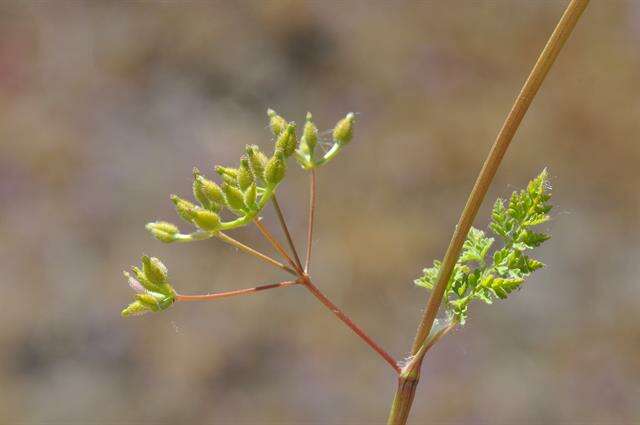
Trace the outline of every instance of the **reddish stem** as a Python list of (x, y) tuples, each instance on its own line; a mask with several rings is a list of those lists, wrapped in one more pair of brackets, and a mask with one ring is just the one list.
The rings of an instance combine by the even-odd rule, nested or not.
[(360, 328), (343, 312), (324, 295), (311, 281), (307, 275), (302, 277), (301, 283), (326, 307), (332, 312), (367, 344), (375, 351), (399, 374), (401, 370), (396, 360), (380, 346)]
[(293, 261), (284, 248), (278, 241), (266, 228), (257, 218), (254, 222), (260, 231), (263, 235), (272, 245), (289, 263), (295, 270), (298, 275), (301, 275), (301, 270), (299, 266)]
[(176, 294), (175, 299), (177, 301), (202, 301), (211, 300), (255, 293), (261, 291), (270, 289), (281, 288), (298, 284), (301, 282), (297, 280), (295, 281), (286, 281), (274, 284), (270, 284), (258, 286), (255, 287), (216, 293), (199, 295), (186, 295)]
[(315, 212), (316, 206), (316, 175), (315, 170), (316, 169), (312, 168), (310, 174), (310, 191), (309, 214), (308, 226), (307, 239), (307, 249), (304, 269), (305, 273), (309, 273), (310, 262), (311, 256), (312, 246), (312, 242), (314, 223)]
[(289, 246), (293, 253), (296, 265), (299, 270), (302, 270), (302, 265), (299, 257), (294, 243), (289, 231), (282, 211), (280, 207), (275, 194), (274, 194), (271, 199), (275, 209), (281, 226), (284, 232)]

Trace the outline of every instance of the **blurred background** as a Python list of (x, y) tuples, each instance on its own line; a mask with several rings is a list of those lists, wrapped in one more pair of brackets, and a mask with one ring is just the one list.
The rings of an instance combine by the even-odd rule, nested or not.
[[(384, 423), (396, 383), (388, 367), (302, 288), (268, 291), (249, 297), (177, 306), (166, 312), (124, 320), (118, 314), (133, 296), (121, 274), (144, 253), (162, 258), (178, 291), (191, 295), (283, 280), (284, 275), (214, 240), (182, 245), (164, 245), (149, 237), (143, 224), (154, 219), (177, 221), (168, 194), (190, 195), (192, 166), (212, 176), (214, 164), (235, 164), (246, 143), (271, 147), (265, 111), (270, 107), (301, 124), (308, 109), (324, 131), (350, 110), (359, 112), (355, 139), (335, 161), (321, 170), (315, 252), (312, 268), (315, 282), (390, 352), (401, 359), (408, 351), (428, 293), (412, 284), (423, 267), (442, 256), (480, 166), (526, 76), (565, 7), (565, 1), (417, 2), (116, 2), (3, 2), (0, 6), (0, 282), (0, 423)], [(492, 200), (522, 186), (545, 166), (551, 171), (556, 209), (547, 228), (554, 237), (537, 254), (548, 265), (508, 302), (473, 306), (468, 324), (438, 345), (429, 355), (414, 405), (413, 423), (637, 423), (640, 417), (639, 163), (640, 159), (640, 1), (592, 3), (548, 77), (508, 152), (475, 225), (485, 228)], [(308, 180), (294, 167), (278, 195), (298, 244), (304, 252)], [(233, 232), (235, 238), (271, 253), (254, 228)], [(266, 225), (277, 231), (272, 209), (265, 210)]]

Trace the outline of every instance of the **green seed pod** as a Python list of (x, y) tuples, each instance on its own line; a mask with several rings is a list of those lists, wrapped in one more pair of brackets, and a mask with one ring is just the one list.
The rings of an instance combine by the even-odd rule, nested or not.
[(208, 200), (209, 204), (209, 208), (215, 212), (219, 212), (225, 202), (224, 194), (219, 186), (214, 182), (203, 177), (200, 175), (196, 177), (199, 184), (200, 190), (203, 196)]
[(168, 222), (162, 221), (158, 221), (149, 223), (145, 226), (148, 231), (157, 239), (163, 242), (167, 243), (174, 242), (178, 233), (179, 233), (179, 229), (173, 224)]
[(148, 285), (152, 285), (148, 280), (144, 273), (138, 267), (134, 266), (131, 267), (132, 272), (137, 280), (146, 288)]
[(237, 187), (224, 183), (222, 189), (225, 195), (226, 205), (231, 209), (237, 211), (241, 211), (245, 209), (244, 198), (243, 194)]
[(160, 286), (167, 283), (167, 276), (168, 274), (166, 266), (157, 258), (144, 255), (142, 258), (142, 270), (144, 274), (149, 281), (155, 285)]
[(220, 175), (224, 182), (230, 185), (234, 186), (238, 186), (237, 180), (238, 174), (238, 170), (233, 168), (220, 166), (215, 167), (216, 172)]
[(250, 185), (254, 183), (255, 179), (253, 174), (250, 168), (249, 160), (246, 158), (242, 158), (240, 167), (238, 169), (238, 175), (237, 180), (239, 188), (244, 192)]
[(275, 146), (275, 150), (281, 150), (286, 158), (287, 158), (293, 154), (296, 148), (297, 142), (295, 134), (295, 123), (289, 123), (284, 131), (281, 132), (276, 141)]
[(278, 136), (287, 126), (287, 122), (284, 118), (280, 116), (272, 109), (268, 109), (267, 114), (269, 118), (269, 126), (274, 136)]
[(121, 315), (123, 317), (134, 316), (143, 314), (150, 311), (150, 308), (149, 308), (139, 300), (136, 300), (128, 305), (125, 309), (122, 310)]
[[(133, 274), (135, 278), (144, 288), (146, 290), (157, 292), (162, 292), (162, 288), (159, 286), (151, 282), (148, 278), (143, 272), (142, 270), (137, 267), (133, 266), (131, 269)], [(162, 286), (168, 286), (167, 284)]]
[(312, 115), (309, 111), (306, 116), (306, 121), (303, 129), (303, 133), (300, 144), (303, 153), (311, 157), (317, 144), (318, 138), (318, 130), (312, 120)]
[(209, 210), (205, 209), (199, 209), (195, 211), (194, 222), (197, 226), (203, 230), (213, 232), (219, 230), (221, 225), (220, 217), (215, 213)]
[(247, 146), (246, 152), (249, 158), (249, 163), (255, 177), (264, 180), (264, 170), (268, 159), (266, 155), (260, 151), (258, 146), (254, 145), (252, 146)]
[(340, 145), (345, 145), (352, 139), (353, 135), (353, 125), (355, 121), (354, 113), (348, 113), (345, 117), (337, 123), (333, 130), (333, 139)]
[(284, 154), (279, 150), (274, 153), (272, 158), (267, 162), (265, 169), (265, 179), (266, 183), (273, 186), (277, 184), (282, 181), (285, 175), (286, 170), (286, 166)]
[(247, 207), (252, 208), (255, 206), (256, 199), (257, 195), (257, 189), (255, 183), (252, 183), (244, 193), (244, 202)]
[(196, 207), (194, 204), (175, 195), (171, 195), (171, 199), (175, 206), (176, 211), (181, 218), (190, 223), (192, 222), (193, 218), (193, 212)]
[(203, 192), (202, 184), (199, 180), (199, 177), (201, 177), (200, 171), (194, 167), (193, 172), (194, 179), (193, 186), (193, 193), (194, 197), (202, 206), (206, 208), (210, 208), (210, 201)]
[(136, 301), (137, 300), (148, 309), (155, 312), (160, 310), (160, 305), (158, 299), (152, 295), (148, 293), (135, 294)]
[(215, 169), (218, 174), (222, 176), (227, 175), (234, 178), (238, 178), (237, 177), (238, 170), (234, 168), (221, 166), (216, 166)]

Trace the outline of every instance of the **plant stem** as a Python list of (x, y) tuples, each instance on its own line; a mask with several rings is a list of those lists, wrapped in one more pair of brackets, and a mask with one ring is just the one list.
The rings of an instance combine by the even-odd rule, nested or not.
[(257, 218), (254, 222), (262, 234), (271, 244), (289, 263), (293, 268), (298, 276), (302, 274), (300, 269), (287, 253), (283, 246), (280, 243), (266, 228)]
[(246, 295), (269, 289), (282, 288), (295, 285), (300, 284), (299, 280), (294, 281), (286, 281), (274, 284), (263, 285), (250, 288), (215, 293), (200, 295), (188, 295), (176, 294), (175, 299), (178, 301), (203, 301), (231, 297), (241, 295)]
[[(506, 119), (484, 163), (464, 208), (445, 255), (437, 282), (427, 302), (427, 306), (417, 331), (412, 348), (412, 354), (416, 354), (424, 343), (430, 332), (451, 274), (459, 255), (466, 236), (507, 149), (521, 122), (548, 72), (588, 3), (588, 0), (572, 0), (568, 6), (539, 57)], [(388, 421), (389, 424), (405, 424), (407, 420), (419, 378), (419, 366), (415, 376), (405, 378), (401, 376)]]
[(336, 143), (334, 143), (330, 150), (325, 153), (325, 154), (322, 158), (315, 162), (314, 167), (318, 167), (324, 165), (328, 162), (332, 160), (342, 149), (343, 145)]
[(316, 173), (313, 167), (310, 172), (310, 190), (309, 213), (308, 223), (307, 242), (307, 247), (304, 270), (308, 274), (309, 272), (310, 263), (312, 248), (312, 242), (314, 225), (314, 221), (316, 205)]
[[(325, 296), (311, 281), (309, 276), (299, 267), (293, 262), (277, 239), (257, 220), (253, 220), (263, 235), (274, 247), (282, 255), (296, 268), (296, 272), (299, 277), (297, 282), (302, 284), (326, 307), (331, 311), (344, 323), (351, 329), (368, 345), (374, 350), (399, 374), (400, 368), (396, 360), (382, 348), (358, 326), (342, 311)], [(286, 222), (274, 196), (274, 206), (277, 212), (284, 231), (287, 235), (289, 234)], [(315, 197), (315, 175), (312, 173), (312, 196)], [(291, 238), (287, 238), (294, 253), (296, 253), (295, 246)], [(309, 251), (306, 256), (309, 258)], [(316, 209), (312, 206), (312, 210)]]
[(266, 255), (261, 253), (250, 247), (245, 245), (222, 232), (217, 232), (214, 236), (223, 241), (249, 254), (254, 256), (263, 261), (270, 264), (282, 269), (295, 276), (299, 276), (298, 275), (297, 271), (289, 267)]
[(284, 232), (289, 246), (294, 256), (295, 262), (298, 269), (302, 270), (301, 262), (287, 226), (284, 216), (278, 202), (275, 193), (271, 199), (275, 209), (281, 226)]
[(398, 373), (400, 373), (400, 368), (396, 360), (380, 346), (359, 327), (343, 312), (334, 304), (313, 284), (308, 276), (304, 275), (302, 278), (301, 283), (326, 307), (332, 312), (368, 345), (374, 350)]

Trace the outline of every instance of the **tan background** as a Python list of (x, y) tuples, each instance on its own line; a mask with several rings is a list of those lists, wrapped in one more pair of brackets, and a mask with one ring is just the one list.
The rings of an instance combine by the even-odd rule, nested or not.
[[(283, 275), (215, 241), (165, 246), (149, 237), (143, 226), (149, 219), (175, 219), (168, 194), (190, 194), (190, 170), (195, 164), (210, 175), (213, 164), (235, 162), (246, 143), (270, 144), (264, 112), (269, 105), (299, 123), (310, 109), (324, 131), (348, 111), (359, 111), (356, 140), (319, 175), (319, 214), (313, 271), (320, 286), (396, 357), (406, 355), (427, 294), (411, 284), (421, 268), (442, 255), (471, 185), (512, 101), (564, 7), (565, 2), (253, 2), (249, 3), (5, 2), (0, 5), (0, 285), (0, 423), (367, 423), (384, 421), (394, 388), (394, 377), (382, 361), (299, 287), (209, 304), (180, 305), (165, 313), (124, 321), (118, 313), (132, 295), (120, 273), (144, 253), (162, 257), (178, 290), (189, 293), (238, 288), (277, 280)], [(468, 325), (438, 346), (428, 360), (415, 404), (414, 423), (631, 423), (640, 419), (640, 290), (638, 286), (639, 240), (640, 2), (593, 2), (563, 51), (511, 147), (475, 225), (486, 226), (488, 206), (548, 166), (553, 177), (556, 209), (548, 228), (554, 236), (538, 254), (546, 264), (510, 302), (473, 306)], [(295, 169), (279, 194), (297, 240), (304, 241), (307, 179)], [(233, 233), (237, 238), (267, 250), (254, 228)], [(275, 229), (271, 210), (265, 221)]]

